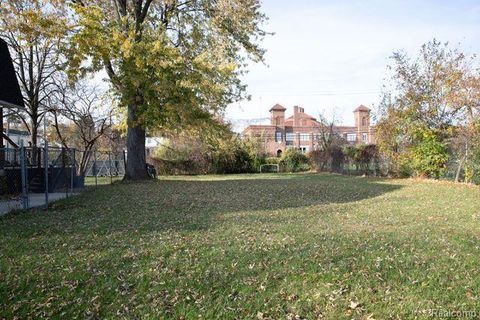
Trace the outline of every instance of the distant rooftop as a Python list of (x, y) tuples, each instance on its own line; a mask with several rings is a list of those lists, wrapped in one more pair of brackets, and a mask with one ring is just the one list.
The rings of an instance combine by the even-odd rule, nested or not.
[(361, 111), (370, 111), (372, 110), (367, 107), (363, 105), (361, 105), (355, 109), (354, 112)]
[(281, 105), (277, 103), (278, 104), (275, 104), (269, 111), (284, 111), (287, 109)]

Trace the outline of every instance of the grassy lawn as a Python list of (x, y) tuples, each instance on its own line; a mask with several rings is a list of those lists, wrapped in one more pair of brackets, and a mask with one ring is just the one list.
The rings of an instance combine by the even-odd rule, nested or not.
[(111, 177), (107, 176), (97, 177), (97, 179), (95, 179), (95, 177), (88, 176), (90, 177), (85, 177), (85, 186), (95, 186), (96, 184), (99, 185), (106, 185), (116, 181), (121, 181), (123, 178), (123, 176), (113, 176)]
[(145, 183), (117, 183), (87, 190), (84, 194), (57, 202), (48, 212), (38, 210), (0, 218), (0, 318), (102, 318), (269, 319), (397, 319), (428, 318), (427, 309), (456, 310), (476, 310), (480, 315), (480, 188), (441, 183), (310, 174), (272, 174), (166, 178)]

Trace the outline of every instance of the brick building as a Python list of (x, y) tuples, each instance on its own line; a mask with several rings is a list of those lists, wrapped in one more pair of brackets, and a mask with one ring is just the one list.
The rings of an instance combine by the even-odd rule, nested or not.
[[(287, 118), (285, 116), (286, 108), (279, 104), (275, 104), (270, 110), (270, 125), (251, 125), (244, 129), (243, 135), (259, 137), (264, 145), (266, 152), (271, 155), (279, 156), (288, 148), (296, 148), (304, 152), (308, 152), (317, 149), (322, 124), (312, 116), (305, 113), (303, 108), (294, 105), (293, 115)], [(348, 142), (352, 144), (365, 143), (374, 143), (374, 135), (373, 128), (370, 124), (370, 114), (371, 110), (363, 105), (361, 105), (354, 110), (355, 126), (335, 126), (334, 131)]]

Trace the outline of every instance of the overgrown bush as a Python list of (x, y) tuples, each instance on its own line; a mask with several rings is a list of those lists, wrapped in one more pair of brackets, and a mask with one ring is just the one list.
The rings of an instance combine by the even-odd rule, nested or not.
[(472, 154), (468, 160), (469, 160), (465, 166), (465, 182), (471, 183), (480, 184), (480, 148), (476, 148), (472, 150)]
[(325, 150), (312, 150), (312, 151), (308, 153), (308, 158), (310, 163), (315, 169), (315, 170), (319, 172), (328, 170), (330, 168), (331, 158), (331, 151), (332, 150), (329, 149)]
[(300, 151), (292, 148), (286, 150), (283, 155), (279, 163), (283, 170), (287, 172), (292, 172), (307, 171), (310, 169), (308, 157)]
[(377, 174), (379, 171), (379, 155), (377, 146), (372, 144), (366, 145), (363, 144), (359, 145), (352, 145), (344, 147), (343, 150), (344, 158), (349, 166), (351, 171), (353, 166), (353, 170), (359, 173), (366, 175), (373, 170), (374, 174)]
[(413, 147), (410, 153), (411, 161), (411, 167), (417, 176), (421, 176), (433, 178), (438, 178), (446, 172), (446, 167), (449, 157), (447, 145), (434, 131), (427, 129), (418, 129), (416, 136), (417, 143)]
[(378, 163), (379, 159), (378, 148), (372, 144), (366, 145), (360, 145), (357, 147), (358, 151), (355, 159), (357, 165), (363, 174), (367, 175), (371, 166), (373, 169), (376, 173), (378, 170)]
[(335, 146), (330, 149), (331, 161), (331, 170), (332, 172), (343, 173), (344, 164), (345, 160), (345, 156), (343, 152), (341, 147)]
[(212, 164), (211, 155), (203, 145), (195, 140), (184, 140), (180, 142), (178, 141), (173, 142), (169, 141), (157, 148), (150, 160), (148, 161), (154, 165), (159, 175), (171, 175), (194, 174), (206, 174), (210, 172)]
[(181, 139), (173, 140), (163, 145), (155, 151), (151, 161), (156, 167), (158, 174), (205, 174), (212, 173), (216, 174), (237, 173), (245, 173), (258, 172), (261, 165), (265, 163), (266, 159), (266, 155), (261, 151), (257, 142), (252, 139), (241, 140), (238, 136), (232, 134), (224, 137), (213, 142), (208, 143), (199, 139), (189, 137)]
[(255, 171), (255, 162), (245, 147), (242, 142), (237, 139), (233, 139), (230, 141), (222, 144), (218, 149), (213, 152), (212, 163), (212, 173), (218, 173), (222, 174), (231, 173), (247, 173)]
[(279, 164), (281, 160), (281, 158), (279, 157), (266, 157), (265, 159), (265, 163), (263, 164)]

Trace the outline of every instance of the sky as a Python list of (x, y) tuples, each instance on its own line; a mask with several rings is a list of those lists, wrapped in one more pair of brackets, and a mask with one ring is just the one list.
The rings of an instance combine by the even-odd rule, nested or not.
[(469, 54), (480, 53), (480, 0), (421, 1), (395, 0), (332, 1), (312, 0), (263, 0), (263, 12), (270, 18), (263, 28), (276, 34), (265, 38), (263, 46), (267, 51), (264, 64), (251, 63), (243, 80), (251, 97), (251, 101), (243, 101), (229, 105), (226, 110), (226, 118), (242, 127), (252, 120), (269, 117), (268, 110), (278, 102), (287, 108), (287, 117), (292, 113), (294, 104), (305, 108), (305, 112), (313, 116), (323, 114), (329, 117), (334, 116), (340, 124), (353, 125), (353, 109), (362, 104), (374, 109), (378, 105), (383, 82), (387, 75), (387, 66), (394, 51), (403, 50), (412, 56), (417, 53), (421, 45), (435, 38), (443, 42), (447, 42)]

